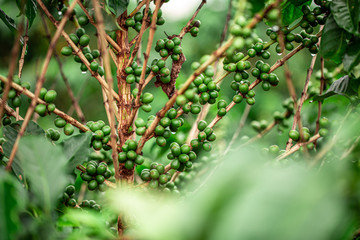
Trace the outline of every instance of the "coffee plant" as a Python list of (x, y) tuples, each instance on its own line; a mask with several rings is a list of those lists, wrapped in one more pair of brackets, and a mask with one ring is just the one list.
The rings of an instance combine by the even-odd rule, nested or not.
[(199, 0), (197, 8), (187, 20), (174, 23), (164, 7), (173, 8), (178, 0), (144, 0), (140, 1), (118, 0), (2, 0), (0, 7), (2, 52), (0, 62), (0, 112), (1, 120), (0, 159), (2, 167), (0, 171), (0, 233), (1, 239), (346, 239), (360, 239), (360, 167), (358, 158), (360, 151), (359, 105), (360, 81), (360, 3), (355, 0), (235, 0), (207, 2)]

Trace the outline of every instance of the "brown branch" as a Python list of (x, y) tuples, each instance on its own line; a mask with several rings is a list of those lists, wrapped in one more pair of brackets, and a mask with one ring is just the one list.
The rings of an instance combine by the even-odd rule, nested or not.
[(130, 115), (129, 121), (127, 122), (127, 126), (129, 126), (132, 124), (138, 110), (140, 106), (140, 98), (143, 88), (145, 84), (146, 83), (145, 78), (146, 69), (151, 49), (156, 29), (156, 20), (158, 12), (161, 6), (161, 0), (156, 0), (156, 7), (152, 17), (150, 28), (148, 41), (146, 51), (144, 55), (144, 61), (141, 74), (140, 79), (138, 86), (138, 93), (135, 100), (135, 106), (134, 106)]
[[(56, 108), (53, 112), (55, 114), (62, 118), (67, 122), (71, 124), (79, 129), (83, 131), (88, 131), (89, 129), (85, 126), (75, 119), (71, 117), (65, 113)], [(46, 102), (39, 98), (36, 98), (34, 94), (30, 91), (24, 87), (21, 86), (13, 82), (11, 83), (11, 87), (15, 89), (16, 91), (25, 95), (31, 99), (36, 99), (36, 102), (39, 104), (47, 104)], [(0, 75), (0, 81), (5, 82), (3, 83), (7, 83), (10, 81), (5, 77)]]
[(200, 4), (197, 9), (193, 15), (182, 30), (181, 31), (179, 35), (180, 38), (183, 38), (186, 33), (190, 31), (191, 27), (191, 24), (203, 6), (206, 2), (206, 0), (202, 0)]
[(321, 135), (317, 134), (315, 135), (308, 140), (310, 141), (304, 142), (299, 142), (297, 143), (284, 153), (278, 156), (276, 159), (278, 161), (285, 158), (290, 155), (297, 151), (303, 146), (313, 142), (320, 138), (320, 136)]
[[(94, 20), (82, 3), (82, 2), (77, 0), (78, 4), (80, 7), (82, 9), (89, 20), (90, 23), (96, 27), (96, 24)], [(114, 47), (119, 53), (121, 50), (119, 46), (110, 36), (106, 34), (106, 36), (105, 34), (106, 39), (110, 45)]]
[(4, 110), (6, 111), (7, 115), (14, 116), (12, 117), (19, 118), (19, 120), (23, 120), (24, 119), (20, 116), (19, 116), (17, 112), (10, 107), (5, 103), (4, 103), (2, 99), (0, 97), (0, 104), (3, 105), (4, 105)]
[[(97, 79), (101, 86), (107, 91), (108, 91), (108, 87), (106, 81), (97, 73), (91, 70), (89, 61), (86, 58), (82, 52), (77, 46), (70, 38), (66, 32), (62, 31), (61, 33), (69, 45), (70, 45), (74, 52), (81, 60), (86, 66), (90, 72), (93, 77)], [(37, 0), (39, 5), (45, 13), (47, 16), (57, 28), (59, 27), (59, 23), (55, 20), (49, 12), (46, 7), (42, 2), (41, 0)], [(117, 101), (120, 101), (119, 95), (113, 90), (112, 89), (112, 94)]]
[[(319, 95), (322, 95), (324, 88), (325, 84), (324, 69), (324, 59), (322, 56), (320, 60), (321, 62), (321, 71), (320, 84)], [(316, 123), (316, 128), (315, 133), (318, 133), (320, 128), (320, 122), (322, 106), (322, 101), (318, 101), (318, 113)], [(316, 146), (316, 141), (315, 144), (314, 142), (315, 146)]]
[[(112, 90), (113, 82), (111, 71), (110, 61), (108, 52), (106, 50), (106, 39), (105, 35), (106, 35), (104, 28), (103, 17), (101, 13), (99, 2), (96, 0), (92, 0), (95, 10), (96, 17), (98, 21), (96, 25), (97, 31), (99, 34), (100, 48), (103, 58), (105, 70), (105, 74), (108, 86), (108, 89)], [(114, 111), (114, 102), (112, 94), (112, 91), (107, 91), (107, 97), (109, 101), (109, 107), (108, 109), (110, 117), (108, 120), (111, 128), (111, 136), (110, 140), (112, 151), (112, 155), (113, 163), (115, 171), (115, 177), (117, 180), (120, 179), (119, 172), (119, 168), (117, 148), (116, 137), (117, 139), (116, 132), (115, 120)]]
[[(276, 125), (280, 123), (280, 121), (274, 120), (272, 123), (267, 126), (264, 130), (260, 132), (256, 135), (240, 146), (241, 147), (245, 146), (246, 145), (250, 144), (263, 137), (275, 127)], [(292, 113), (293, 112), (288, 111), (287, 110), (283, 116), (284, 118), (288, 118)]]
[[(149, 6), (150, 0), (146, 0), (146, 6), (144, 16), (143, 16), (141, 28), (132, 53), (131, 54), (129, 62), (129, 65), (132, 64), (133, 61), (139, 49), (140, 44), (142, 39), (142, 37), (147, 27), (146, 24), (148, 20), (147, 17), (148, 19)], [(155, 16), (157, 15), (152, 15)]]
[(22, 72), (23, 67), (24, 63), (25, 54), (27, 49), (27, 45), (29, 38), (28, 34), (29, 24), (29, 20), (27, 20), (25, 32), (25, 34), (23, 38), (23, 46), (21, 56), (19, 62), (19, 66), (18, 77), (21, 78)]
[(137, 6), (129, 15), (129, 17), (133, 17), (146, 3), (146, 0), (144, 0), (140, 2)]
[[(22, 137), (34, 111), (37, 101), (36, 99), (39, 97), (40, 91), (45, 80), (45, 75), (53, 52), (55, 48), (57, 42), (66, 23), (76, 4), (75, 0), (68, 9), (60, 23), (56, 31), (48, 49), (43, 65), (41, 73), (37, 81), (35, 91), (35, 96), (32, 100), (28, 109), (23, 123), (20, 129), (14, 144), (11, 154), (10, 154), (8, 163), (5, 170), (9, 171), (11, 170), (11, 166), (18, 148), (19, 143), (21, 138)], [(38, 2), (42, 3), (41, 0), (37, 0)]]
[(238, 127), (233, 135), (233, 136), (227, 147), (223, 153), (220, 155), (224, 156), (228, 153), (235, 141), (238, 137), (246, 122), (248, 116), (251, 109), (251, 105), (246, 105), (246, 106), (241, 119)]
[[(62, 63), (57, 53), (55, 51), (53, 54), (58, 64), (59, 68), (60, 74), (64, 82), (67, 89), (67, 93), (68, 93), (75, 110), (78, 116), (82, 123), (85, 123), (85, 117), (77, 100), (72, 90), (69, 82), (64, 72)], [(51, 38), (49, 30), (46, 22), (43, 15), (41, 15), (41, 19), (45, 30), (46, 36), (49, 40), (50, 42), (51, 40)]]
[(11, 87), (10, 87), (12, 82), (15, 69), (17, 61), (17, 59), (20, 47), (20, 40), (23, 30), (23, 21), (21, 21), (18, 28), (18, 32), (14, 42), (14, 44), (12, 48), (9, 66), (9, 70), (8, 75), (9, 82), (5, 84), (5, 86), (2, 99), (4, 104), (1, 104), (0, 107), (0, 118), (1, 120), (3, 115), (4, 109), (4, 107), (8, 97), (8, 93), (9, 93)]

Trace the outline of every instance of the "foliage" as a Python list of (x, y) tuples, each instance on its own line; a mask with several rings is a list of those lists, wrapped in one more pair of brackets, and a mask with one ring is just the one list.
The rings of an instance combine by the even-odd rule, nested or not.
[(232, 239), (357, 239), (359, 235), (359, 153), (360, 129), (358, 124), (360, 84), (359, 2), (354, 0), (339, 0), (229, 1), (229, 6), (220, 1), (199, 1), (199, 7), (185, 19), (173, 21), (166, 10), (174, 1), (87, 0), (81, 1), (39, 0), (4, 1), (0, 10), (0, 41), (4, 45), (0, 63), (1, 124), (0, 153), (0, 202), (1, 206), (0, 231), (4, 239)]

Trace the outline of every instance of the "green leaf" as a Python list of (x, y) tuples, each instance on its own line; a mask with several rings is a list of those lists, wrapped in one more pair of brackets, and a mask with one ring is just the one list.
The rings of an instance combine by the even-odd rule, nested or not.
[(301, 14), (303, 14), (301, 9), (303, 5), (310, 5), (311, 1), (309, 0), (306, 1), (302, 0), (300, 5), (297, 0), (294, 4), (293, 1), (287, 1), (282, 4), (282, 13), (281, 11), (282, 19), (282, 23), (285, 25), (289, 25), (297, 19), (303, 15)]
[(342, 60), (342, 58), (345, 52), (347, 44), (346, 39), (346, 31), (339, 27), (335, 21), (332, 15), (330, 16), (329, 16), (325, 24), (322, 37), (321, 40), (320, 48), (320, 52), (324, 58), (332, 59), (335, 63), (340, 64)]
[(353, 34), (357, 34), (358, 36), (359, 22), (359, 11), (360, 5), (358, 0), (333, 0), (331, 3), (331, 11), (337, 24), (342, 28), (349, 32)]
[(62, 143), (64, 151), (65, 154), (68, 160), (68, 162), (67, 166), (70, 171), (73, 171), (76, 166), (83, 163), (85, 161), (86, 161), (90, 153), (91, 149), (91, 146), (90, 148), (92, 134), (90, 132), (86, 132), (86, 133), (79, 134), (71, 137), (66, 140)]
[(25, 14), (29, 21), (29, 28), (31, 27), (34, 20), (36, 16), (37, 12), (37, 7), (36, 0), (28, 0), (25, 7)]
[(129, 0), (106, 0), (106, 5), (109, 10), (117, 17), (121, 15), (127, 8), (129, 4)]
[(21, 139), (17, 155), (20, 160), (26, 177), (29, 183), (29, 189), (34, 195), (34, 202), (49, 215), (54, 208), (59, 197), (64, 190), (67, 182), (67, 176), (65, 172), (66, 168), (66, 157), (60, 146), (56, 146), (49, 142), (45, 137), (39, 136), (26, 136)]
[[(3, 145), (4, 155), (8, 158), (10, 155), (14, 144), (23, 121), (19, 121), (17, 122), (12, 124), (4, 127), (3, 130), (3, 134), (6, 141)], [(24, 134), (25, 136), (28, 135), (44, 135), (45, 133), (43, 129), (37, 124), (36, 123), (31, 121), (28, 125)], [(24, 179), (23, 172), (20, 160), (18, 159), (17, 155), (16, 155), (12, 164), (12, 169), (16, 176), (21, 178)]]
[(26, 198), (20, 184), (14, 177), (7, 173), (2, 169), (0, 169), (0, 221), (0, 225), (1, 239), (8, 240), (17, 239), (16, 235), (22, 228), (19, 217), (19, 213), (24, 209)]
[[(219, 165), (209, 166), (207, 171), (204, 175), (195, 177), (199, 184), (187, 185), (187, 190), (191, 193), (185, 201), (181, 201), (178, 196), (170, 195), (166, 197), (160, 194), (138, 191), (125, 187), (106, 192), (111, 210), (123, 215), (130, 216), (136, 221), (129, 225), (135, 239), (159, 240), (176, 239), (174, 240), (201, 239), (217, 240), (222, 239), (302, 239), (314, 239), (318, 240), (341, 239), (333, 236), (335, 227), (337, 232), (345, 231), (343, 227), (336, 228), (343, 220), (347, 225), (350, 220), (341, 218), (347, 215), (346, 204), (342, 206), (343, 199), (341, 191), (347, 188), (347, 184), (334, 188), (334, 181), (344, 178), (346, 164), (341, 164), (332, 158), (332, 165), (326, 166), (319, 172), (308, 170), (304, 162), (287, 167), (283, 165), (266, 165), (266, 157), (247, 148), (227, 155)], [(268, 224), (275, 220), (276, 224)], [(153, 209), (157, 209), (155, 215)]]
[(1, 8), (0, 11), (0, 18), (10, 30), (14, 33), (17, 31), (16, 23), (15, 22), (12, 18), (5, 14), (5, 13)]
[(314, 101), (321, 101), (332, 96), (337, 94), (340, 95), (346, 96), (355, 94), (360, 81), (354, 80), (351, 76), (347, 75), (335, 81), (331, 84), (329, 88), (324, 94), (317, 96), (313, 97)]
[(308, 0), (290, 0), (290, 2), (296, 6), (300, 6), (310, 1)]
[(343, 58), (343, 62), (345, 71), (350, 72), (354, 67), (360, 63), (360, 38), (356, 38), (347, 46), (345, 54)]
[(266, 0), (252, 0), (248, 2), (251, 2), (252, 7), (251, 10), (252, 14), (256, 14), (257, 13), (261, 10), (262, 10), (266, 3)]

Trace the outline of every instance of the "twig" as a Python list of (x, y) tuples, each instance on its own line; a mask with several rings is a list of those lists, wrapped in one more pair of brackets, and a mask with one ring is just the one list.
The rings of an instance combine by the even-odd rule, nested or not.
[[(84, 82), (82, 84), (80, 88), (80, 89), (76, 95), (77, 95), (76, 100), (78, 103), (80, 100), (81, 96), (82, 96), (86, 86), (87, 86), (87, 81), (88, 83), (89, 78), (86, 78)], [(75, 110), (74, 105), (71, 105), (67, 112), (68, 115), (72, 116), (72, 115), (74, 111)]]
[[(136, 42), (133, 50), (130, 57), (129, 64), (133, 64), (132, 63), (136, 55), (138, 50), (139, 50), (140, 42), (141, 44), (142, 37), (146, 29), (147, 26), (146, 22), (148, 21), (147, 17), (148, 19), (149, 6), (150, 0), (146, 0), (146, 6), (144, 16), (143, 16), (141, 28), (138, 36), (139, 36)], [(154, 18), (156, 15), (153, 15), (153, 19)]]
[(202, 0), (200, 4), (197, 9), (193, 15), (182, 30), (181, 31), (179, 35), (180, 38), (183, 38), (186, 33), (190, 31), (191, 25), (191, 24), (203, 6), (206, 2), (206, 0)]
[[(80, 7), (82, 9), (89, 20), (89, 21), (92, 25), (96, 26), (96, 24), (94, 20), (82, 3), (82, 2), (77, 0), (78, 4)], [(119, 53), (121, 50), (119, 46), (110, 36), (106, 34), (106, 39), (110, 45), (114, 47)]]
[[(324, 70), (324, 58), (322, 57), (320, 58), (321, 64), (321, 71), (320, 84), (319, 95), (322, 95), (324, 88), (325, 83)], [(322, 101), (318, 101), (318, 113), (316, 123), (316, 128), (315, 133), (318, 133), (320, 128), (320, 122), (322, 106)], [(315, 144), (314, 142), (315, 146), (316, 146), (316, 141)]]
[(347, 112), (342, 120), (342, 121), (338, 127), (336, 132), (333, 137), (331, 141), (326, 144), (326, 146), (319, 151), (313, 160), (310, 164), (310, 166), (314, 166), (314, 165), (332, 149), (337, 142), (338, 138), (337, 140), (339, 134), (342, 129), (345, 122), (350, 115), (354, 109), (354, 108), (352, 105)]
[(227, 147), (223, 153), (222, 156), (224, 156), (228, 153), (235, 141), (238, 137), (245, 124), (246, 121), (249, 113), (251, 109), (251, 105), (246, 105), (246, 106), (241, 119), (238, 127), (233, 135), (233, 136)]
[[(88, 131), (89, 129), (85, 126), (75, 119), (71, 117), (65, 113), (56, 108), (54, 108), (56, 109), (52, 112), (62, 118), (67, 122), (71, 124), (79, 129), (83, 131)], [(42, 104), (47, 104), (46, 102), (39, 98), (35, 98), (35, 95), (30, 91), (24, 87), (21, 86), (13, 82), (11, 83), (11, 87), (15, 89), (16, 91), (25, 95), (31, 99), (35, 99), (37, 103)], [(0, 75), (0, 81), (6, 83), (10, 81), (5, 77)]]
[(21, 21), (18, 28), (18, 32), (16, 37), (14, 43), (11, 53), (11, 56), (9, 66), (8, 79), (9, 79), (8, 83), (5, 84), (5, 86), (2, 99), (4, 104), (1, 104), (0, 107), (0, 119), (2, 119), (4, 108), (5, 104), (7, 100), (9, 91), (10, 91), (10, 87), (12, 82), (15, 69), (17, 60), (18, 54), (20, 47), (20, 40), (23, 30), (23, 21)]
[[(70, 6), (65, 14), (58, 27), (51, 42), (47, 52), (46, 57), (44, 61), (41, 73), (37, 81), (35, 92), (35, 96), (32, 100), (28, 109), (23, 123), (20, 129), (14, 144), (11, 154), (10, 154), (8, 163), (5, 170), (9, 171), (11, 170), (11, 166), (18, 148), (20, 140), (23, 135), (28, 124), (30, 120), (34, 110), (37, 103), (37, 98), (39, 97), (40, 91), (45, 80), (45, 75), (53, 52), (55, 48), (57, 42), (66, 23), (76, 4), (75, 0)], [(36, 1), (41, 2), (41, 0)]]
[(12, 116), (16, 118), (18, 118), (18, 120), (23, 120), (23, 118), (21, 116), (5, 103), (4, 103), (2, 99), (0, 97), (0, 104), (3, 105), (4, 105), (4, 109), (8, 115)]
[(146, 69), (153, 41), (155, 32), (156, 30), (156, 21), (157, 15), (161, 5), (160, 6), (161, 0), (156, 0), (156, 7), (152, 17), (150, 28), (148, 41), (146, 51), (144, 55), (144, 61), (141, 74), (140, 79), (138, 86), (138, 93), (135, 100), (135, 105), (132, 110), (129, 120), (127, 124), (129, 126), (131, 125), (135, 117), (137, 111), (140, 106), (140, 97), (144, 86)]
[(137, 6), (129, 15), (129, 17), (133, 17), (146, 3), (146, 0), (144, 0), (140, 2)]
[[(74, 52), (81, 60), (86, 66), (94, 78), (96, 78), (102, 87), (107, 91), (108, 91), (108, 87), (106, 81), (97, 73), (91, 70), (89, 61), (86, 58), (80, 49), (73, 42), (65, 31), (60, 32), (64, 38), (74, 51)], [(59, 25), (59, 24), (53, 17), (49, 12), (46, 7), (42, 2), (41, 0), (37, 0), (39, 5), (47, 16), (58, 29)], [(112, 94), (117, 101), (120, 101), (119, 95), (112, 89)]]
[(29, 25), (29, 20), (27, 20), (26, 25), (25, 34), (23, 38), (23, 46), (21, 56), (19, 62), (19, 67), (18, 76), (21, 80), (22, 71), (24, 63), (24, 60), (27, 48), (27, 44), (29, 39), (28, 33)]
[[(75, 97), (70, 85), (70, 84), (63, 70), (63, 66), (61, 61), (57, 53), (55, 51), (53, 54), (58, 64), (59, 68), (60, 74), (64, 82), (67, 89), (67, 93), (68, 93), (75, 110), (78, 116), (82, 123), (85, 123), (85, 117), (77, 100)], [(47, 38), (51, 41), (51, 38), (49, 30), (43, 15), (41, 15), (41, 19), (44, 27)]]
[[(106, 39), (105, 35), (106, 35), (104, 28), (103, 17), (101, 13), (99, 2), (96, 0), (92, 0), (94, 6), (96, 17), (98, 21), (96, 25), (97, 31), (99, 33), (100, 43), (100, 47), (103, 58), (105, 70), (105, 74), (108, 86), (108, 89), (112, 90), (113, 82), (111, 71), (110, 61), (108, 52), (106, 50)], [(110, 117), (109, 122), (111, 130), (111, 139), (110, 137), (111, 142), (112, 154), (113, 163), (115, 171), (115, 177), (117, 180), (120, 179), (119, 171), (118, 154), (117, 155), (116, 131), (114, 111), (114, 102), (112, 94), (112, 91), (107, 91), (107, 95), (109, 103), (109, 109), (108, 107)]]
[(317, 134), (315, 135), (308, 140), (310, 141), (304, 142), (299, 142), (294, 145), (288, 150), (284, 153), (278, 156), (276, 159), (278, 161), (285, 158), (290, 155), (297, 151), (303, 146), (313, 142), (320, 138), (320, 136), (321, 135)]

